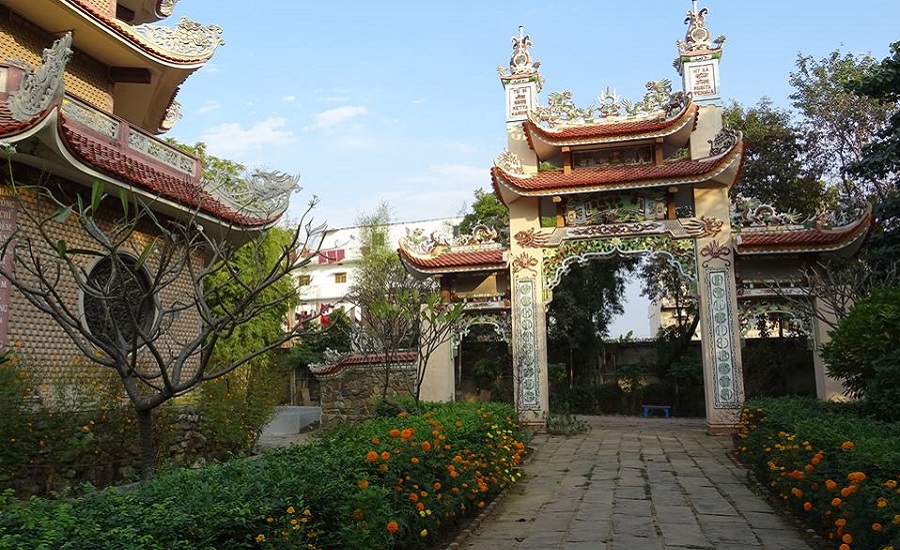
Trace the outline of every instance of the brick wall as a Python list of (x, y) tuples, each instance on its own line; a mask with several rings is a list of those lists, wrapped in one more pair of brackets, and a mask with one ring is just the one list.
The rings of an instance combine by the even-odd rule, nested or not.
[[(321, 397), (320, 404), (322, 409), (321, 424), (325, 427), (347, 422), (358, 422), (375, 417), (375, 404), (381, 395), (384, 376), (384, 366), (361, 366), (359, 367), (347, 367), (334, 374), (318, 377)], [(393, 366), (389, 379), (388, 397), (409, 397), (411, 394), (409, 390), (415, 379), (415, 368), (411, 366)]]
[[(40, 29), (7, 8), (0, 7), (0, 60), (20, 60), (28, 63), (35, 67), (39, 66), (43, 50), (51, 46), (57, 37)], [(65, 86), (67, 92), (106, 112), (113, 112), (113, 82), (108, 76), (107, 66), (75, 49), (74, 54), (66, 67)], [(95, 3), (102, 4), (108, 9), (112, 0), (95, 0)]]

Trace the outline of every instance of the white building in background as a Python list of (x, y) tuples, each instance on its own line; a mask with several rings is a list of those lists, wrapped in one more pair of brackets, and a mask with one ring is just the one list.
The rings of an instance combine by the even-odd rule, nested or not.
[[(361, 235), (361, 225), (341, 228), (327, 229), (323, 235), (319, 251), (306, 266), (295, 274), (294, 279), (299, 296), (299, 303), (296, 308), (294, 318), (288, 320), (290, 330), (297, 321), (329, 312), (335, 309), (342, 309), (352, 318), (359, 318), (360, 312), (345, 298), (355, 281), (357, 267), (365, 251), (360, 243)], [(391, 223), (387, 227), (386, 242), (390, 248), (395, 250), (399, 248), (399, 240), (410, 231), (421, 228), (426, 235), (433, 234), (452, 236), (462, 218), (434, 219)]]

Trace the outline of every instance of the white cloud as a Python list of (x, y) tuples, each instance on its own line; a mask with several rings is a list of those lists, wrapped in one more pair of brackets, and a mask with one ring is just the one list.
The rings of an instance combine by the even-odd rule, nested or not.
[(285, 128), (286, 123), (283, 118), (271, 117), (244, 129), (237, 123), (228, 123), (211, 128), (204, 133), (200, 141), (206, 143), (211, 153), (217, 156), (226, 157), (233, 157), (236, 153), (259, 149), (271, 145), (283, 145), (292, 141), (294, 136), (293, 132)]
[(208, 101), (197, 109), (197, 114), (206, 114), (217, 110), (221, 108), (221, 106), (218, 102), (214, 101)]
[(417, 98), (411, 101), (412, 104), (417, 105), (423, 104), (427, 101), (423, 98)]
[(359, 116), (367, 114), (368, 110), (363, 106), (356, 106), (348, 105), (324, 111), (316, 115), (314, 124), (307, 128), (311, 130), (320, 129), (330, 129), (341, 124), (349, 121)]
[(489, 184), (490, 178), (489, 169), (484, 167), (478, 166), (455, 164), (439, 164), (430, 166), (425, 174), (407, 178), (407, 182), (415, 184), (445, 185), (479, 185), (483, 186)]
[(291, 103), (296, 101), (296, 96), (292, 95), (286, 95), (288, 96), (283, 96), (279, 99), (283, 102), (287, 103)]

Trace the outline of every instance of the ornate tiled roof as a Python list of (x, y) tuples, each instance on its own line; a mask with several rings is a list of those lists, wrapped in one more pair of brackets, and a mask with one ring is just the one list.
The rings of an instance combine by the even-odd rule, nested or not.
[(499, 192), (501, 186), (519, 195), (540, 196), (571, 192), (588, 192), (605, 190), (642, 188), (689, 183), (697, 183), (713, 179), (735, 165), (739, 166), (743, 157), (743, 143), (739, 142), (723, 155), (706, 160), (698, 161), (689, 159), (669, 161), (659, 164), (637, 164), (575, 169), (567, 174), (562, 171), (542, 171), (535, 174), (513, 174), (498, 166), (494, 166), (491, 171), (494, 189)]
[(738, 254), (747, 255), (795, 253), (800, 252), (831, 252), (850, 247), (860, 242), (866, 236), (874, 221), (871, 212), (866, 212), (861, 218), (850, 224), (834, 229), (810, 228), (803, 229), (777, 228), (772, 228), (749, 231), (743, 231), (735, 235), (735, 243)]
[(649, 139), (673, 134), (688, 125), (695, 126), (699, 107), (688, 101), (678, 114), (669, 118), (644, 118), (628, 119), (560, 127), (552, 129), (546, 128), (532, 121), (523, 122), (523, 127), (530, 146), (534, 149), (536, 140), (558, 147), (565, 146), (615, 142), (624, 140)]
[(506, 257), (506, 248), (494, 247), (484, 249), (474, 248), (470, 250), (440, 251), (428, 256), (418, 255), (402, 247), (398, 251), (402, 261), (413, 270), (424, 273), (470, 272), (503, 269), (508, 269), (508, 264)]
[(147, 54), (175, 64), (193, 65), (207, 61), (213, 54), (216, 46), (224, 42), (217, 36), (222, 33), (220, 28), (215, 26), (203, 27), (183, 19), (178, 26), (186, 26), (195, 31), (203, 30), (209, 43), (207, 48), (192, 48), (197, 53), (191, 53), (184, 51), (179, 52), (172, 48), (164, 47), (160, 44), (144, 37), (139, 33), (135, 31), (135, 27), (124, 23), (106, 13), (102, 12), (90, 0), (67, 0), (73, 7), (89, 15), (108, 29), (113, 31), (122, 38)]
[(105, 139), (60, 115), (60, 134), (68, 150), (75, 156), (86, 164), (108, 173), (123, 181), (136, 185), (152, 193), (193, 208), (197, 208), (218, 218), (246, 226), (264, 225), (277, 219), (249, 216), (225, 205), (202, 188), (199, 177), (192, 177), (167, 168), (156, 162), (151, 162), (143, 158), (139, 154), (126, 151), (111, 144)]

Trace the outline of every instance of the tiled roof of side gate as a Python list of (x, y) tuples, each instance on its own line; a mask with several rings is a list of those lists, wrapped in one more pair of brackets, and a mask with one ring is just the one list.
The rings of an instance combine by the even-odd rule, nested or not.
[(838, 250), (848, 246), (856, 242), (867, 234), (874, 220), (871, 213), (867, 213), (858, 220), (851, 224), (836, 229), (828, 230), (816, 228), (806, 229), (799, 229), (744, 231), (735, 235), (735, 242), (738, 254), (760, 254), (806, 252), (828, 252)]
[(507, 262), (505, 258), (505, 248), (499, 248), (477, 249), (457, 251), (447, 251), (431, 256), (422, 256), (413, 254), (401, 247), (398, 252), (403, 261), (415, 269), (424, 272), (447, 272), (480, 271), (488, 269), (507, 269)]
[(552, 130), (543, 127), (531, 121), (524, 122), (523, 127), (530, 146), (534, 148), (533, 140), (538, 139), (552, 145), (558, 146), (617, 141), (625, 139), (630, 140), (660, 137), (674, 133), (689, 123), (696, 124), (699, 107), (689, 102), (682, 111), (672, 118), (666, 119), (653, 118), (590, 124), (583, 124)]
[(370, 368), (385, 365), (389, 359), (392, 364), (400, 366), (406, 365), (410, 365), (416, 361), (418, 354), (416, 350), (400, 350), (389, 356), (383, 353), (371, 354), (353, 354), (343, 357), (336, 364), (309, 367), (310, 372), (316, 376), (324, 376), (337, 374), (342, 370), (346, 368)]
[(198, 177), (192, 178), (173, 170), (168, 170), (159, 164), (146, 161), (139, 154), (128, 152), (109, 144), (107, 140), (96, 136), (70, 121), (60, 114), (60, 135), (67, 148), (72, 154), (85, 163), (164, 198), (176, 201), (188, 207), (197, 208), (218, 218), (244, 226), (262, 226), (275, 219), (254, 217), (237, 211), (216, 199), (202, 188)]
[(568, 175), (561, 171), (543, 171), (527, 176), (512, 174), (495, 165), (491, 171), (494, 186), (503, 185), (521, 195), (542, 195), (556, 193), (562, 191), (585, 192), (619, 188), (650, 187), (661, 185), (699, 182), (715, 177), (741, 158), (743, 147), (740, 143), (725, 154), (709, 160), (697, 161), (688, 159), (684, 160), (668, 161), (661, 164), (640, 164), (574, 169)]

